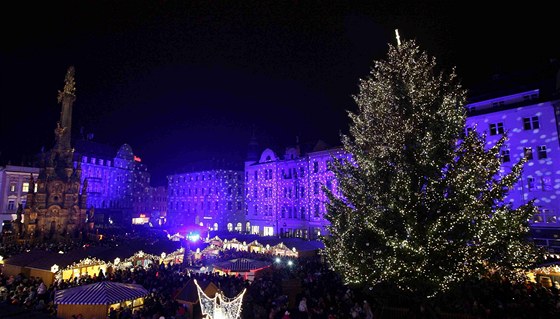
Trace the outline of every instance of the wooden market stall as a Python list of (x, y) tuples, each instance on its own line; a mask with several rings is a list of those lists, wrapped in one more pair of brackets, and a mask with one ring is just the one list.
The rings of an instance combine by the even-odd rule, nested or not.
[(62, 319), (72, 319), (74, 315), (82, 314), (83, 318), (107, 318), (111, 308), (117, 310), (123, 307), (128, 307), (133, 311), (143, 306), (145, 297), (150, 293), (140, 285), (136, 284), (129, 284), (106, 281), (95, 283), (57, 291), (55, 295), (54, 302), (57, 306), (57, 318)]
[(542, 284), (544, 287), (549, 288), (554, 285), (558, 288), (560, 288), (560, 262), (556, 262), (534, 269), (527, 274), (529, 280)]
[(213, 264), (213, 272), (221, 274), (229, 275), (234, 276), (241, 276), (245, 280), (253, 281), (254, 279), (258, 278), (268, 271), (271, 271), (271, 262), (255, 260), (251, 259), (243, 258), (238, 258), (223, 262), (220, 262)]
[(248, 250), (249, 252), (260, 253), (265, 253), (267, 249), (266, 248), (263, 244), (260, 243), (256, 240), (255, 240), (246, 245), (248, 246)]
[(107, 268), (108, 266), (106, 262), (95, 258), (86, 258), (79, 261), (66, 266), (63, 270), (62, 268), (57, 275), (60, 275), (62, 280), (67, 280), (84, 276), (89, 276), (94, 277), (100, 274), (100, 270), (103, 274), (107, 274)]
[(290, 257), (298, 257), (298, 254), (296, 249), (295, 248), (291, 249), (288, 247), (282, 242), (280, 242), (280, 243), (270, 248), (273, 255), (285, 256)]
[[(198, 293), (194, 279), (191, 278), (179, 292), (174, 298), (177, 302), (187, 307), (187, 311), (189, 314), (188, 318), (195, 318), (195, 315), (200, 315), (200, 310)], [(201, 288), (207, 296), (214, 297), (218, 289), (217, 285), (210, 281), (204, 280), (200, 280), (199, 284)]]

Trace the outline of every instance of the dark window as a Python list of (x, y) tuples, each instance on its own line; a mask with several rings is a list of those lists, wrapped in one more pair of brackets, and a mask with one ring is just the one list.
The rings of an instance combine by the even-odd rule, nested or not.
[(528, 177), (527, 180), (527, 184), (529, 191), (531, 191), (535, 189), (535, 187), (534, 178), (532, 177)]
[(538, 147), (538, 159), (543, 159), (547, 158), (547, 150), (546, 146), (543, 145)]
[(503, 163), (508, 162), (510, 162), (510, 151), (508, 150), (503, 150), (501, 153), (501, 158)]
[(497, 123), (494, 123), (490, 124), (490, 135), (493, 135), (504, 134), (504, 130), (503, 123), (501, 122)]
[(523, 124), (524, 130), (538, 129), (540, 127), (538, 115), (533, 117), (527, 118), (523, 118)]

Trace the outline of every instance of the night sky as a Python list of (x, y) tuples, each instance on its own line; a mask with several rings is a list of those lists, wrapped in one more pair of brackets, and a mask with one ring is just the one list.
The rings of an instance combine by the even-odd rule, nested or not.
[(165, 175), (183, 170), (190, 163), (220, 158), (242, 162), (251, 133), (255, 131), (261, 147), (282, 148), (298, 140), (308, 143), (321, 139), (331, 145), (339, 144), (339, 133), (348, 129), (347, 110), (356, 110), (351, 95), (357, 93), (358, 80), (368, 75), (373, 60), (385, 58), (388, 43), (395, 43), (394, 29), (398, 28), (402, 38), (415, 39), (421, 47), (437, 59), (438, 66), (448, 70), (453, 66), (467, 88), (497, 73), (539, 65), (560, 56), (557, 13), (535, 2), (518, 7), (510, 6), (502, 10), (467, 3), (462, 5), (451, 1), (268, 1), (99, 1), (91, 0), (11, 4), (3, 7), (1, 18), (0, 66), (1, 90), (0, 164), (21, 164), (44, 146), (48, 150), (54, 143), (54, 129), (61, 109), (56, 99), (68, 67), (74, 64), (77, 92), (73, 115), (73, 134), (94, 133), (94, 141), (117, 147), (127, 142), (148, 167), (155, 185), (165, 184)]

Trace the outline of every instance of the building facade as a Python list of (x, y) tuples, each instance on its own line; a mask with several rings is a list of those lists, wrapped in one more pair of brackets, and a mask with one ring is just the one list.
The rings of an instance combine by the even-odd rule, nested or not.
[(225, 230), (239, 232), (244, 231), (245, 218), (244, 213), (243, 172), (234, 170), (217, 169), (177, 174), (168, 176), (168, 193), (167, 224), (173, 227), (187, 227), (191, 225), (201, 226), (209, 230), (220, 231)]
[(82, 168), (82, 180), (88, 180), (88, 196), (87, 207), (93, 207), (105, 220), (98, 222), (109, 223), (116, 223), (124, 225), (130, 225), (133, 218), (138, 218), (142, 215), (148, 217), (151, 213), (151, 203), (150, 174), (146, 165), (142, 163), (140, 158), (134, 155), (132, 148), (127, 144), (123, 144), (118, 150), (88, 139), (76, 141), (76, 152), (74, 158), (74, 165), (77, 166), (79, 161)]
[(280, 156), (270, 149), (264, 150), (258, 160), (245, 162), (245, 188), (247, 209), (246, 214), (246, 228), (249, 233), (265, 236), (297, 237), (315, 240), (318, 236), (327, 234), (327, 228), (328, 222), (325, 218), (327, 197), (323, 191), (323, 185), (332, 190), (336, 190), (336, 181), (330, 167), (333, 158), (350, 158), (341, 148), (328, 148), (318, 145), (312, 151), (301, 155), (299, 147), (287, 148), (284, 154)]
[(503, 134), (507, 135), (507, 140), (501, 152), (503, 174), (509, 172), (515, 163), (519, 162), (524, 157), (528, 157), (521, 178), (507, 196), (506, 201), (517, 207), (533, 199), (540, 212), (530, 220), (532, 227), (560, 228), (560, 146), (558, 136), (559, 129), (560, 101), (542, 95), (539, 88), (479, 101), (468, 104), (467, 130), (473, 129), (480, 133), (486, 134), (488, 147), (492, 146), (501, 138)]
[[(6, 165), (5, 167), (0, 167), (0, 223), (5, 220), (10, 221), (15, 219), (19, 204), (25, 209), (27, 202), (27, 195), (30, 190), (31, 181), (37, 179), (39, 172), (39, 168), (35, 167), (31, 167), (10, 165)], [(35, 191), (37, 191), (35, 183)]]

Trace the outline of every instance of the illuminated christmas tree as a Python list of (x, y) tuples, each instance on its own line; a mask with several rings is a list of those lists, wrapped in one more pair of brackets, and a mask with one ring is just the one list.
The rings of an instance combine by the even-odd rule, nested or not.
[(396, 46), (390, 45), (387, 60), (376, 61), (368, 77), (359, 82), (359, 92), (354, 98), (358, 111), (348, 113), (351, 120), (349, 134), (342, 137), (343, 146), (352, 156), (352, 160), (335, 161), (333, 169), (338, 181), (338, 193), (333, 194), (325, 188), (330, 201), (327, 207), (331, 236), (324, 238), (327, 259), (334, 270), (340, 273), (348, 284), (356, 284), (372, 287), (382, 283), (421, 298), (432, 297), (458, 283), (492, 273), (512, 278), (522, 269), (534, 263), (540, 251), (528, 240), (528, 219), (538, 211), (532, 202), (516, 208), (502, 201), (519, 179), (525, 159), (516, 164), (508, 175), (500, 174), (500, 148), (505, 144), (505, 136), (489, 150), (485, 148), (487, 138), (472, 131), (466, 135), (465, 128), (466, 112), (464, 108), (467, 96), (454, 71), (449, 74), (436, 70), (436, 61), (420, 49), (415, 41), (408, 40)]

